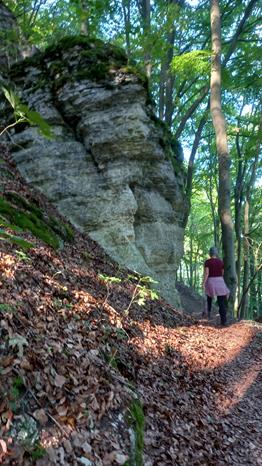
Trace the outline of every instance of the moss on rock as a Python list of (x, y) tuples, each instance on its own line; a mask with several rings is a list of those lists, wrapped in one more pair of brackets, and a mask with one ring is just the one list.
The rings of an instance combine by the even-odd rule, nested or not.
[[(50, 45), (44, 52), (39, 52), (32, 57), (27, 58), (21, 62), (12, 66), (10, 73), (10, 78), (18, 78), (24, 75), (27, 68), (34, 67), (41, 69), (46, 79), (40, 78), (42, 88), (48, 83), (50, 76), (55, 78), (54, 85), (55, 90), (68, 81), (85, 79), (102, 80), (109, 76), (109, 70), (114, 66), (118, 68), (127, 65), (127, 57), (124, 51), (119, 47), (110, 43), (106, 43), (99, 39), (91, 38), (83, 36), (66, 36), (57, 43)], [(73, 57), (73, 50), (77, 50), (77, 59), (72, 66), (70, 60), (65, 60), (64, 58), (68, 50)]]
[(42, 211), (34, 202), (30, 203), (21, 196), (14, 192), (9, 192), (4, 195), (6, 197), (0, 197), (0, 212), (3, 226), (10, 228), (14, 230), (18, 227), (23, 231), (29, 231), (36, 237), (42, 240), (50, 246), (56, 249), (61, 245), (61, 240), (72, 241), (74, 237), (73, 229), (68, 225), (60, 221), (54, 217), (48, 217), (45, 219)]

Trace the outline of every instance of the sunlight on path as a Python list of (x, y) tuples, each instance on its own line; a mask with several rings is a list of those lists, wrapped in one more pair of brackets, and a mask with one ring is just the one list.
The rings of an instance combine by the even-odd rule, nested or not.
[(252, 385), (256, 383), (257, 378), (262, 370), (262, 360), (253, 366), (242, 373), (240, 380), (233, 383), (230, 387), (230, 395), (232, 392), (232, 397), (226, 395), (218, 396), (216, 403), (218, 411), (221, 411), (222, 414), (228, 414), (237, 404), (241, 402), (245, 395)]

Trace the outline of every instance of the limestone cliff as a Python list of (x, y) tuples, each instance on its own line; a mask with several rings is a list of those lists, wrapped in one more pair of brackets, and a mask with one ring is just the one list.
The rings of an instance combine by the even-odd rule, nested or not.
[(0, 78), (3, 68), (9, 67), (12, 63), (20, 57), (20, 52), (17, 43), (18, 34), (18, 30), (16, 20), (14, 16), (10, 10), (5, 6), (1, 0), (0, 1)]
[(158, 280), (161, 293), (169, 302), (178, 303), (175, 288), (175, 275), (183, 250), (183, 232), (182, 220), (186, 202), (183, 189), (184, 180), (181, 164), (174, 156), (166, 131), (154, 116), (150, 103), (145, 79), (127, 66), (126, 58), (122, 51), (115, 47), (96, 40), (92, 41), (82, 38), (69, 38), (12, 68), (11, 78), (22, 100), (41, 113), (53, 128), (54, 139), (48, 140), (40, 136), (36, 128), (28, 126), (17, 126), (11, 142), (12, 154), (22, 175), (35, 187), (41, 190), (72, 223), (102, 245), (109, 254), (121, 264)]

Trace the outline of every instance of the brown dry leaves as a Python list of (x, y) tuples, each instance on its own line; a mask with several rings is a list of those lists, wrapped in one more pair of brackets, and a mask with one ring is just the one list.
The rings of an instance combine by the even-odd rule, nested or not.
[[(74, 245), (66, 245), (62, 251), (55, 252), (37, 240), (35, 248), (27, 254), (29, 260), (24, 261), (16, 254), (16, 248), (4, 242), (0, 242), (0, 303), (10, 306), (0, 311), (1, 330), (0, 377), (0, 462), (6, 465), (38, 466), (87, 464), (97, 466), (124, 464), (129, 457), (131, 442), (126, 413), (135, 394), (143, 401), (146, 424), (144, 464), (148, 466), (172, 465), (183, 466), (218, 465), (257, 466), (261, 464), (262, 449), (261, 338), (261, 327), (240, 322), (222, 330), (213, 326), (203, 325), (173, 309), (163, 301), (149, 302), (143, 308), (133, 305), (129, 317), (122, 315), (129, 303), (135, 285), (127, 281), (111, 286), (109, 301), (105, 304), (106, 288), (98, 277), (98, 273), (125, 278), (126, 273), (110, 261), (96, 244), (76, 232)], [(18, 421), (25, 413), (36, 422), (40, 442), (47, 449), (44, 459), (33, 460), (32, 449), (17, 442)], [(28, 196), (32, 195), (17, 175), (6, 187)], [(43, 197), (37, 194), (38, 203), (46, 210), (51, 209)], [(10, 346), (10, 339), (15, 336), (22, 345), (22, 350), (15, 344)], [(31, 240), (30, 234), (24, 236)]]

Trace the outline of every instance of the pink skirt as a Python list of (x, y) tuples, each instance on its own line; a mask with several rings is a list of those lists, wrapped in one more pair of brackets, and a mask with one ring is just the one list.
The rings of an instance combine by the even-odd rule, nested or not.
[(230, 292), (226, 285), (223, 277), (219, 277), (209, 277), (206, 282), (205, 287), (205, 291), (206, 295), (212, 298), (216, 296), (229, 296)]

